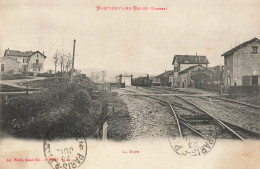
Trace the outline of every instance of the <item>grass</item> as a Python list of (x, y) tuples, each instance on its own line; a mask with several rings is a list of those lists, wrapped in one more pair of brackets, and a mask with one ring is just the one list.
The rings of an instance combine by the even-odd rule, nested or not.
[[(0, 84), (0, 92), (16, 92), (23, 91), (27, 91), (27, 89), (23, 88), (19, 88), (10, 86), (4, 84)], [(29, 92), (30, 91), (35, 91), (35, 89), (28, 89)]]
[[(69, 123), (77, 127), (82, 130), (84, 135), (88, 137), (91, 137), (94, 129), (95, 123), (98, 119), (101, 112), (102, 103), (92, 100), (87, 88), (83, 88), (79, 86), (75, 87), (68, 84), (57, 84), (52, 88), (44, 91), (40, 93), (19, 95), (16, 95), (10, 98), (10, 103), (5, 105), (5, 100), (1, 96), (1, 118), (0, 116), (1, 124), (1, 132), (10, 135), (17, 137), (28, 138), (33, 138), (40, 139), (44, 138), (46, 133), (54, 124), (61, 123)], [(63, 133), (57, 133), (57, 136), (61, 134)]]

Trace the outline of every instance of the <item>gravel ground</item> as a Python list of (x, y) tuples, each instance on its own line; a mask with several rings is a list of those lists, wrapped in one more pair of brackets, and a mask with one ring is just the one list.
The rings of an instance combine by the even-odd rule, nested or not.
[(219, 101), (217, 100), (213, 100), (209, 98), (205, 98), (185, 97), (186, 99), (199, 106), (213, 115), (218, 118), (222, 120), (237, 126), (239, 126), (248, 130), (258, 133), (260, 133), (259, 125), (260, 123), (259, 113), (256, 109), (248, 108), (244, 106), (238, 106), (228, 102)]
[(153, 99), (146, 97), (140, 96), (136, 96), (124, 95), (124, 93), (130, 93), (128, 92), (123, 90), (119, 90), (118, 93), (119, 93), (119, 97), (126, 103), (128, 112), (129, 112), (130, 118), (130, 125), (132, 128), (131, 134), (127, 137), (130, 139), (154, 138), (159, 138), (171, 136), (177, 136), (178, 132), (176, 124), (174, 118), (170, 115), (168, 106), (164, 106), (159, 103)]
[(258, 95), (254, 96), (227, 96), (224, 98), (235, 100), (235, 101), (248, 103), (250, 104), (259, 106), (260, 104), (260, 96)]

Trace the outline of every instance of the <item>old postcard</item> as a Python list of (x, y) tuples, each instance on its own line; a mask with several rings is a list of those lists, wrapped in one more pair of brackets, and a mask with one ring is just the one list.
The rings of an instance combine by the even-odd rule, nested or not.
[(0, 83), (0, 169), (158, 169), (260, 169), (260, 164), (260, 11), (260, 0), (254, 0), (86, 0), (0, 0), (0, 62), (1, 66)]

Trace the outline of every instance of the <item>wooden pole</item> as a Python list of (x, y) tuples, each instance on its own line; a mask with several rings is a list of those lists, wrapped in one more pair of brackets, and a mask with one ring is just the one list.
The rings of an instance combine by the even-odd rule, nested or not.
[(106, 141), (107, 139), (107, 133), (108, 123), (106, 121), (103, 125), (103, 141)]
[(76, 41), (74, 38), (73, 52), (72, 66), (71, 73), (71, 83), (73, 83), (73, 78), (74, 70), (74, 66), (75, 52), (75, 47)]

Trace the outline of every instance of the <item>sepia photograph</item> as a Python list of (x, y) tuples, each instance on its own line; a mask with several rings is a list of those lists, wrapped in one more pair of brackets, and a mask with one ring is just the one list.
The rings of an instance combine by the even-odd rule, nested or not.
[(217, 169), (221, 168), (232, 169), (259, 169), (260, 165), (260, 16), (260, 0), (254, 0), (170, 0), (33, 0), (0, 0), (0, 62), (1, 66), (0, 79), (0, 169), (160, 169)]

